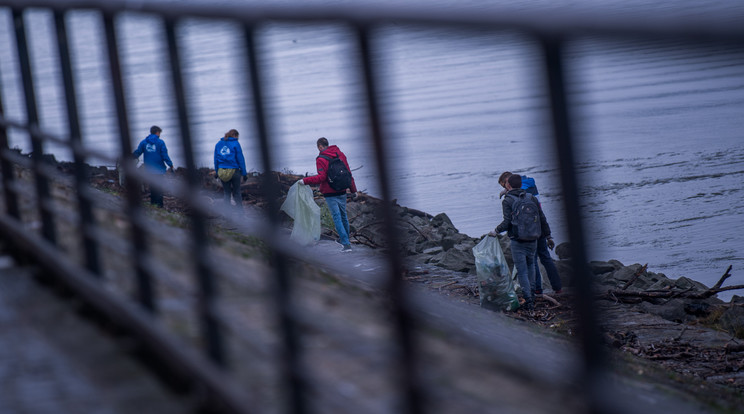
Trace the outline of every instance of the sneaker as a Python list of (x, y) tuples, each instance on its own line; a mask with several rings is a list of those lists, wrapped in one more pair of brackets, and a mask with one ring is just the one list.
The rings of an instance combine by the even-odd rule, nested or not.
[(537, 297), (542, 297), (543, 295), (543, 291), (541, 290), (537, 291), (534, 291), (533, 294)]
[(562, 294), (562, 289), (557, 289), (559, 290), (554, 291), (554, 294)]
[(344, 252), (351, 252), (352, 250), (351, 246), (349, 245), (344, 245), (342, 249), (339, 251)]
[(340, 246), (344, 247), (342, 246), (344, 246), (340, 241), (339, 239), (335, 239), (334, 242)]

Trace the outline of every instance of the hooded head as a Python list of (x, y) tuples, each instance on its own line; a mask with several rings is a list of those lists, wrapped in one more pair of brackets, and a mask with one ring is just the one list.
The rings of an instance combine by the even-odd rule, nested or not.
[(232, 129), (225, 133), (223, 140), (237, 140), (239, 137), (239, 133), (236, 129)]

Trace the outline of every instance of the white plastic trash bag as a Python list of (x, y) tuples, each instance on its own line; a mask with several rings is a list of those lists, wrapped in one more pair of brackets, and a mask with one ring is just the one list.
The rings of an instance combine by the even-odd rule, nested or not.
[(487, 236), (472, 249), (475, 259), (481, 307), (492, 310), (505, 311), (512, 311), (519, 308), (519, 303), (509, 269), (498, 239), (495, 237)]
[(287, 197), (280, 209), (286, 212), (290, 217), (294, 219), (294, 224), (290, 238), (303, 245), (309, 245), (318, 241), (320, 238), (321, 225), (320, 220), (320, 207), (315, 203), (311, 188), (300, 181), (291, 186), (288, 192)]

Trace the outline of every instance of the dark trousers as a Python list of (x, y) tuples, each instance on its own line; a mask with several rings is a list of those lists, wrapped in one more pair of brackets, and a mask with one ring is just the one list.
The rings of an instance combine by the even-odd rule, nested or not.
[[(552, 288), (557, 291), (562, 289), (562, 283), (556, 267), (550, 254), (547, 244), (547, 237), (542, 237), (538, 239), (536, 256), (543, 265), (545, 269)], [(538, 261), (535, 259), (535, 289), (536, 293), (542, 293), (542, 277), (539, 270)]]
[(150, 186), (150, 196), (151, 204), (155, 205), (159, 207), (164, 207), (163, 197), (163, 193), (159, 190), (152, 186)]
[[(150, 192), (150, 200), (151, 204), (155, 205), (162, 208), (164, 207), (163, 196), (163, 192), (151, 185), (147, 185)], [(164, 174), (150, 173), (150, 176), (153, 181), (158, 180), (164, 180)]]
[(240, 186), (241, 180), (241, 176), (238, 170), (230, 180), (226, 182), (222, 181), (224, 200), (225, 205), (228, 206), (230, 205), (230, 201), (231, 195), (235, 201), (238, 209), (242, 209), (242, 196)]

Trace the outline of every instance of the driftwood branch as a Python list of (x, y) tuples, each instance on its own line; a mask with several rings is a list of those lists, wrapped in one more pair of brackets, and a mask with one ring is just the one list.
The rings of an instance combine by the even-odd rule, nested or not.
[(554, 305), (555, 308), (561, 307), (562, 305), (562, 304), (552, 297), (548, 295), (543, 294), (542, 298), (546, 300), (549, 302)]
[(684, 352), (680, 352), (673, 354), (656, 354), (647, 356), (648, 359), (655, 360), (674, 360), (693, 357), (694, 355), (693, 353), (686, 351), (682, 351)]
[(639, 270), (635, 272), (633, 276), (622, 286), (621, 290), (625, 290), (637, 280), (641, 275), (647, 271), (648, 263), (645, 263)]
[(407, 221), (402, 221), (405, 223), (409, 225), (415, 229), (425, 240), (429, 240), (429, 236), (428, 238), (419, 228), (409, 221), (405, 220)]
[(451, 281), (453, 282), (449, 282), (438, 287), (439, 290), (441, 291), (442, 288), (453, 285), (459, 283), (456, 281)]
[(725, 272), (718, 281), (711, 289), (716, 289), (720, 288), (725, 280), (731, 276), (730, 272), (732, 268), (732, 265), (729, 265), (729, 266)]
[(731, 276), (731, 270), (732, 266), (729, 266), (725, 272), (714, 286), (702, 292), (698, 292), (694, 291), (690, 288), (683, 290), (672, 290), (674, 289), (665, 290), (629, 291), (625, 290), (645, 269), (647, 265), (644, 265), (628, 282), (619, 289), (611, 289), (604, 293), (597, 295), (596, 298), (599, 299), (623, 302), (635, 302), (647, 300), (681, 298), (694, 299), (705, 299), (725, 291), (744, 289), (744, 285), (737, 285), (722, 287), (723, 282)]
[(716, 289), (711, 288), (701, 293), (692, 294), (686, 295), (684, 297), (696, 299), (702, 299), (710, 297), (718, 293), (726, 291), (744, 289), (744, 285), (731, 285), (733, 286), (723, 287)]
[(730, 343), (724, 347), (725, 352), (727, 353), (740, 352), (744, 351), (744, 344), (740, 344)]
[[(356, 242), (373, 248), (381, 247), (373, 242), (371, 239), (363, 234), (358, 233), (354, 233), (352, 236)], [(362, 237), (366, 240), (361, 240), (360, 237)]]
[(380, 220), (378, 220), (356, 228), (356, 232), (358, 232), (366, 228), (371, 226), (380, 225), (384, 224), (384, 222)]

